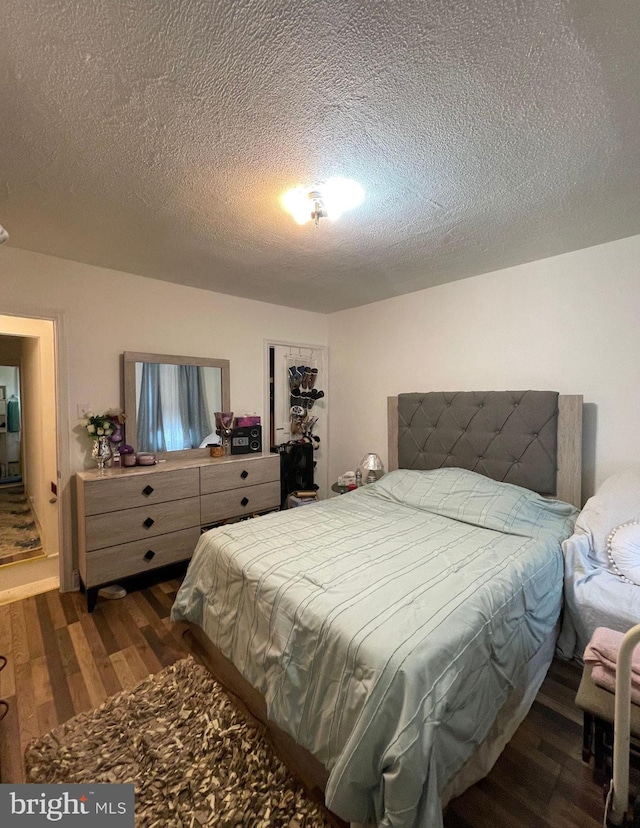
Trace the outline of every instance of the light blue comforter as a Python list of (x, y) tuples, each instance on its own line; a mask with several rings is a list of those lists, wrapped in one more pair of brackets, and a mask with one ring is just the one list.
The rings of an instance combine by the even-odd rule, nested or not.
[(572, 533), (577, 509), (457, 468), (428, 472), (400, 470), (354, 492), (327, 501), (212, 530), (201, 538), (173, 608), (172, 617), (196, 622), (266, 700), (269, 717), (315, 755), (331, 771), (326, 794), (327, 806), (346, 820), (377, 823), (384, 828), (436, 828), (443, 825), (439, 793), (484, 738), (520, 670), (531, 659), (558, 620), (562, 591), (561, 541)]

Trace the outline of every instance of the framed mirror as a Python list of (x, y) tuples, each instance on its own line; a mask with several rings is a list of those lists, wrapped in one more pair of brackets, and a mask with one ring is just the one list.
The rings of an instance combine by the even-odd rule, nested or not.
[(215, 411), (230, 411), (230, 372), (228, 360), (132, 352), (125, 352), (123, 356), (124, 408), (126, 415), (126, 442), (138, 452), (149, 451), (161, 457), (189, 457), (208, 456), (208, 445), (220, 443), (220, 438), (215, 432)]

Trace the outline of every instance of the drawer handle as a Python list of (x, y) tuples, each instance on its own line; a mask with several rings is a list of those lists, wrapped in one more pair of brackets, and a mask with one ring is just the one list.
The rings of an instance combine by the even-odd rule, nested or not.
[(151, 485), (147, 485), (142, 491), (143, 495), (149, 496), (153, 493), (154, 489)]
[(244, 470), (243, 470), (240, 475), (242, 479), (246, 479), (248, 477), (249, 473), (248, 471)]
[(249, 499), (245, 496), (241, 501), (241, 505), (244, 507), (249, 503)]
[(143, 523), (143, 524), (146, 528), (150, 528), (154, 523), (156, 521), (150, 517), (148, 517)]
[(144, 558), (145, 560), (149, 561), (155, 556), (155, 552), (150, 549), (145, 553)]

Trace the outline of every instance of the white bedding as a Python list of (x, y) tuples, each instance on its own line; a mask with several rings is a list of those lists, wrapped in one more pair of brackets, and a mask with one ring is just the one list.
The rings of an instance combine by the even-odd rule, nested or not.
[(609, 477), (595, 495), (586, 503), (577, 520), (574, 534), (563, 543), (565, 578), (565, 605), (561, 635), (558, 641), (558, 653), (566, 658), (575, 658), (582, 661), (584, 651), (595, 629), (600, 626), (624, 632), (640, 621), (640, 587), (626, 582), (613, 572), (607, 554), (606, 543), (608, 534), (617, 526), (633, 519), (640, 519), (640, 465)]
[(561, 541), (571, 533), (577, 511), (571, 506), (455, 468), (430, 472), (397, 471), (368, 486), (329, 501), (213, 530), (202, 537), (172, 611), (173, 617), (198, 623), (218, 648), (265, 697), (269, 717), (315, 755), (331, 771), (326, 796), (327, 806), (346, 820), (397, 828), (442, 825), (440, 793), (485, 737), (514, 684), (551, 633), (559, 615), (562, 589)]

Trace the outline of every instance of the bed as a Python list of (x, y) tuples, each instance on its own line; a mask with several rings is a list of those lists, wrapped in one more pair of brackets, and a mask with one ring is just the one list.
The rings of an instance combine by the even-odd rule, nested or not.
[(194, 638), (213, 671), (269, 728), (283, 758), (325, 791), (326, 805), (346, 822), (398, 828), (441, 825), (443, 805), (487, 772), (529, 708), (553, 656), (562, 597), (562, 541), (572, 533), (579, 497), (581, 397), (534, 391), (406, 394), (389, 400), (389, 473), (377, 482), (328, 501), (213, 530), (201, 538), (173, 608), (172, 618), (192, 623)]
[[(636, 466), (610, 476), (586, 503), (577, 520), (574, 534), (563, 543), (565, 566), (565, 606), (562, 629), (558, 642), (558, 651), (563, 657), (583, 662), (583, 653), (597, 627), (605, 627), (625, 633), (640, 620), (640, 528), (637, 524), (640, 519), (640, 466)], [(635, 533), (635, 543), (627, 538), (626, 544), (623, 535), (630, 532)]]

